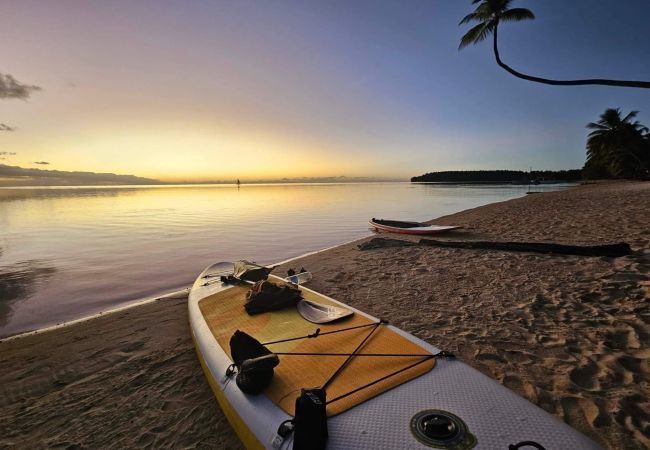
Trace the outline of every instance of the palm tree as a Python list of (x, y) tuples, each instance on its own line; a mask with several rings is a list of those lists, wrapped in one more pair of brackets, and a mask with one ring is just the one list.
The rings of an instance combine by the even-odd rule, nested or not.
[(647, 178), (650, 162), (649, 129), (637, 121), (632, 121), (639, 112), (633, 111), (622, 118), (620, 109), (609, 108), (600, 116), (600, 120), (587, 125), (587, 129), (594, 130), (589, 133), (587, 143), (587, 160), (585, 167), (591, 170), (603, 169), (614, 177), (625, 178)]
[(480, 22), (462, 37), (459, 50), (484, 40), (491, 34), (493, 35), (493, 49), (497, 64), (511, 74), (521, 79), (551, 85), (569, 86), (584, 85), (600, 85), (645, 88), (650, 88), (650, 81), (635, 81), (600, 79), (558, 80), (548, 79), (527, 75), (517, 71), (504, 63), (500, 57), (497, 42), (498, 25), (501, 22), (531, 20), (535, 18), (534, 14), (529, 10), (524, 8), (516, 8), (508, 9), (513, 0), (473, 0), (472, 4), (479, 4), (474, 11), (463, 18), (459, 24), (461, 25), (472, 22)]

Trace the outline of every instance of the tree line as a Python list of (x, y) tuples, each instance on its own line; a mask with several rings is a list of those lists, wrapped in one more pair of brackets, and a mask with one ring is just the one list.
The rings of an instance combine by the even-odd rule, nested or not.
[(586, 146), (587, 159), (582, 170), (534, 171), (529, 172), (510, 170), (446, 171), (429, 173), (411, 178), (411, 182), (472, 182), (495, 183), (531, 183), (551, 180), (562, 181), (572, 181), (600, 179), (631, 179), (650, 180), (650, 129), (635, 119), (639, 111), (632, 111), (623, 117), (620, 109), (608, 108), (600, 117), (598, 121), (587, 124), (589, 131)]
[[(592, 122), (587, 125), (589, 131), (586, 147), (587, 159), (582, 171), (577, 170), (554, 172), (550, 171), (534, 173), (501, 170), (493, 171), (439, 172), (430, 173), (417, 177), (413, 177), (411, 181), (448, 182), (521, 182), (552, 178), (565, 180), (614, 178), (637, 179), (650, 179), (650, 133), (648, 127), (635, 120), (638, 112), (632, 111), (623, 117), (619, 108), (609, 108), (602, 114), (597, 122)], [(492, 46), (495, 59), (498, 65), (512, 75), (525, 80), (549, 85), (566, 86), (599, 85), (650, 89), (650, 81), (628, 80), (617, 80), (593, 78), (573, 80), (548, 79), (522, 73), (507, 65), (501, 58), (498, 46), (498, 33), (499, 25), (506, 22), (515, 22), (533, 20), (536, 16), (527, 8), (511, 8), (512, 0), (470, 0), (477, 7), (460, 21), (459, 25), (475, 23), (461, 38), (459, 49), (482, 42), (492, 35)]]
[(578, 181), (582, 178), (580, 169), (574, 169), (572, 170), (564, 170), (554, 171), (548, 170), (527, 172), (515, 170), (485, 170), (463, 171), (450, 171), (432, 172), (419, 176), (412, 177), (410, 182), (443, 182), (466, 183), (512, 183), (525, 184), (546, 181)]

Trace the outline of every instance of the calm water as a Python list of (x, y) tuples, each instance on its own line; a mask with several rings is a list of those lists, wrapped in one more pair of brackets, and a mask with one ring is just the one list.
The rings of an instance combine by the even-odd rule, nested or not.
[[(262, 263), (271, 263), (368, 235), (367, 220), (372, 217), (426, 220), (472, 207), (525, 195), (527, 186), (441, 186), (404, 183), (369, 183), (365, 184), (328, 184), (244, 185), (239, 189), (233, 185), (144, 187), (0, 189), (0, 336), (7, 335), (84, 316), (138, 299), (188, 286), (205, 267), (214, 262), (246, 258)], [(538, 190), (557, 190), (562, 186), (546, 186)]]

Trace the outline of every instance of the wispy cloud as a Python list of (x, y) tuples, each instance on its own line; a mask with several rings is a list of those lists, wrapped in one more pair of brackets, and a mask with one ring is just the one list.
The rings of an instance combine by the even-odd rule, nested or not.
[(0, 123), (0, 131), (14, 131), (15, 129), (15, 128), (10, 126), (3, 123)]
[(29, 98), (33, 92), (41, 90), (39, 86), (24, 84), (18, 81), (10, 74), (0, 74), (0, 99), (11, 99), (16, 98), (25, 100)]
[(49, 165), (50, 163), (46, 161), (35, 161), (34, 164), (41, 165)]

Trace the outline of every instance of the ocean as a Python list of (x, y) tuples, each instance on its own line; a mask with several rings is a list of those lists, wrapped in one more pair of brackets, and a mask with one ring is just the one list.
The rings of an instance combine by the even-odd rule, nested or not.
[[(85, 187), (0, 188), (0, 337), (67, 321), (189, 286), (203, 269), (214, 262), (247, 259), (263, 264), (276, 262), (369, 235), (368, 220), (373, 217), (422, 221), (490, 203), (523, 196), (530, 187), (507, 185), (439, 185), (393, 182), (389, 183), (293, 184), (214, 185)], [(565, 189), (567, 185), (534, 186), (535, 191)]]

